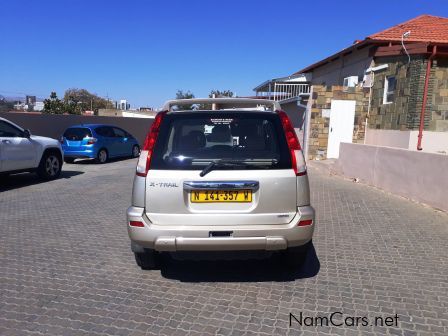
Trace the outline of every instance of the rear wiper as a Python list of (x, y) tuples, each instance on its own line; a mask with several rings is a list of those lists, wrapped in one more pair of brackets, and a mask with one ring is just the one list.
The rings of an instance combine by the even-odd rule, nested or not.
[(209, 173), (212, 169), (216, 167), (235, 166), (247, 166), (248, 164), (244, 162), (234, 161), (228, 161), (221, 160), (217, 161), (212, 161), (200, 172), (200, 176), (202, 177)]
[[(215, 160), (217, 161), (212, 161), (200, 172), (200, 176), (203, 177), (216, 167), (237, 166), (242, 166), (246, 167), (251, 166), (257, 166), (256, 164), (249, 162), (245, 161), (229, 160)], [(271, 164), (277, 162), (277, 160), (273, 160), (272, 159)]]

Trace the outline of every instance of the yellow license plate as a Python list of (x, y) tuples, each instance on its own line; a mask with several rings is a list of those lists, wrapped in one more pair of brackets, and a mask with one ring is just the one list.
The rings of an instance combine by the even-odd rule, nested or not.
[(241, 189), (243, 190), (195, 190), (191, 191), (190, 196), (190, 201), (193, 203), (213, 203), (236, 202), (252, 202), (252, 190)]

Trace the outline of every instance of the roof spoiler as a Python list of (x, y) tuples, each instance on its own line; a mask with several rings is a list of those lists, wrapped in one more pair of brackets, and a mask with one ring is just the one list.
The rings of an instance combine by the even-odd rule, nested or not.
[(281, 110), (280, 104), (276, 101), (264, 99), (238, 98), (193, 98), (191, 99), (184, 99), (170, 100), (165, 103), (162, 109), (164, 111), (170, 111), (173, 106), (180, 105), (207, 104), (215, 104), (219, 106), (219, 109), (225, 109), (255, 107), (266, 106), (270, 110), (274, 111)]

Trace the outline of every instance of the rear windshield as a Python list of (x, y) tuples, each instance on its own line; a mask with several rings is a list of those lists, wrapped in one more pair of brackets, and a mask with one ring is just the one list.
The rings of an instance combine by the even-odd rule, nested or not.
[(290, 156), (280, 120), (276, 113), (262, 112), (197, 112), (188, 112), (168, 113), (163, 120), (151, 163), (151, 169), (179, 169), (184, 170), (202, 169), (213, 161), (222, 161), (241, 162), (245, 165), (230, 166), (224, 166), (216, 169), (284, 169), (291, 168)]
[(87, 137), (92, 137), (92, 134), (90, 130), (91, 129), (80, 127), (76, 128), (69, 128), (64, 132), (63, 137), (64, 137), (68, 140), (77, 141), (79, 141)]

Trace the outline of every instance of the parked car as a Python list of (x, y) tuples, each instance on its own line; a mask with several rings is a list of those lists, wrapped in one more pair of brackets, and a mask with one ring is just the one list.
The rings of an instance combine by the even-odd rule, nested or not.
[[(219, 98), (170, 101), (165, 104), (164, 112), (158, 113), (146, 138), (137, 166), (133, 185), (132, 204), (127, 211), (127, 229), (137, 264), (143, 269), (155, 268), (160, 260), (158, 252), (252, 250), (279, 251), (288, 265), (299, 266), (303, 261), (310, 247), (315, 224), (315, 212), (310, 203), (309, 184), (305, 160), (295, 131), (286, 113), (281, 111), (277, 102), (248, 99)], [(196, 111), (171, 110), (171, 107), (192, 104), (216, 104), (222, 110)], [(251, 105), (266, 104), (268, 109), (237, 107)]]
[(129, 156), (138, 157), (140, 152), (140, 147), (138, 141), (128, 132), (118, 127), (109, 125), (97, 124), (83, 124), (72, 126), (65, 130), (61, 139), (62, 148), (64, 152), (64, 158), (66, 163), (73, 163), (76, 158), (88, 158), (95, 159), (97, 163), (105, 163), (110, 158), (125, 157)]
[(63, 155), (60, 143), (55, 139), (39, 136), (31, 135), (30, 131), (22, 128), (14, 123), (3, 118), (0, 118), (0, 174), (5, 175), (23, 172), (36, 172), (42, 179), (49, 180), (57, 178), (61, 172), (63, 161)]

